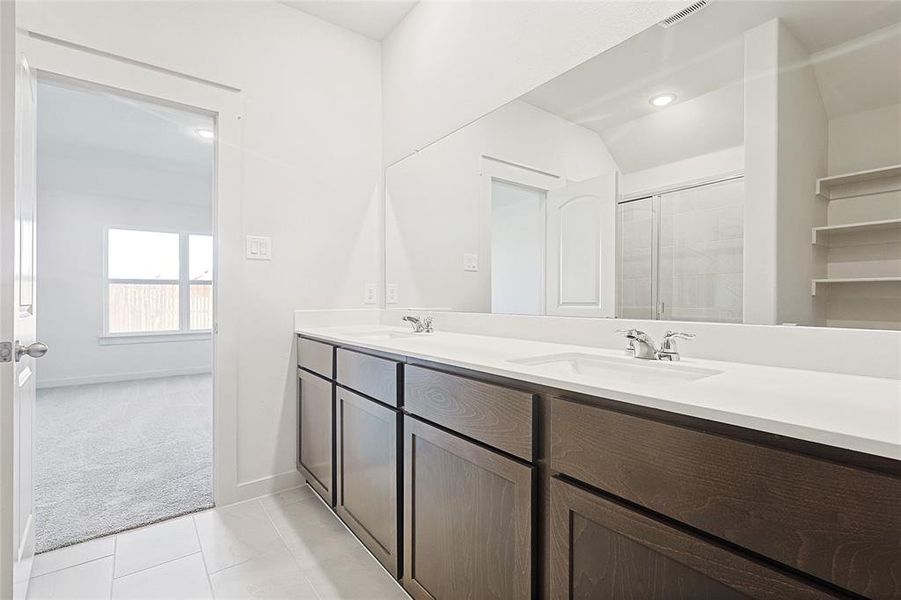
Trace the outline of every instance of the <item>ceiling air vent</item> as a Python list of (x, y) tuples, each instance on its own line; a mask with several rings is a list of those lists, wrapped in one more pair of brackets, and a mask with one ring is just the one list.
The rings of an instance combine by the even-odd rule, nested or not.
[(699, 11), (704, 8), (709, 4), (710, 0), (700, 0), (682, 10), (677, 12), (659, 23), (662, 28), (668, 28), (680, 22), (689, 16)]

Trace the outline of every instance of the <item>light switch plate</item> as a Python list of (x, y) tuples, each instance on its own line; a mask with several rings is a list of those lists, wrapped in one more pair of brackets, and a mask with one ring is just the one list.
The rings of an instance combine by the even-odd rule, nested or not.
[(272, 246), (271, 237), (267, 236), (256, 236), (246, 235), (246, 258), (252, 260), (271, 260), (272, 256), (271, 252)]
[(377, 285), (373, 283), (367, 283), (364, 290), (364, 304), (376, 304), (378, 300), (378, 296)]
[(389, 283), (386, 287), (386, 304), (394, 304), (398, 303), (399, 294), (398, 283)]
[(478, 271), (478, 254), (470, 254), (468, 253), (463, 255), (463, 270), (466, 271), (474, 272)]

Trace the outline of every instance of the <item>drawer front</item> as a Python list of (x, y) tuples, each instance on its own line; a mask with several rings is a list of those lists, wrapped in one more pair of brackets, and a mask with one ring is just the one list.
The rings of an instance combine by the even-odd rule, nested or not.
[(398, 437), (401, 413), (339, 387), (336, 394), (337, 448), (337, 492), (336, 511), (386, 569), (396, 577), (399, 573), (398, 473), (400, 465), (398, 454)]
[(871, 598), (898, 598), (901, 594), (901, 480), (800, 455), (554, 398), (551, 402), (551, 465), (552, 469), (849, 590)]
[(330, 381), (298, 369), (299, 385), (299, 450), (298, 461), (300, 469), (309, 483), (330, 505), (334, 505), (333, 490), (333, 385)]
[(297, 337), (297, 348), (298, 366), (302, 367), (329, 379), (334, 379), (334, 349), (331, 345), (309, 339)]
[(740, 600), (751, 598), (763, 600), (814, 599), (837, 596), (718, 545), (709, 542), (553, 477), (550, 484), (549, 592), (553, 600), (564, 600), (590, 598), (640, 598), (646, 600), (694, 600), (700, 598), (714, 598), (720, 600)]
[(405, 408), (409, 412), (466, 436), (494, 447), (527, 461), (533, 461), (533, 425), (535, 397), (531, 394), (416, 366), (406, 365), (405, 370)]
[(372, 398), (393, 406), (399, 406), (399, 387), (398, 382), (401, 363), (341, 348), (337, 352), (337, 380), (340, 384)]
[(404, 451), (404, 587), (415, 600), (496, 599), (511, 600), (527, 600), (533, 597), (533, 499), (535, 467), (529, 466), (410, 417), (404, 417), (405, 438)]

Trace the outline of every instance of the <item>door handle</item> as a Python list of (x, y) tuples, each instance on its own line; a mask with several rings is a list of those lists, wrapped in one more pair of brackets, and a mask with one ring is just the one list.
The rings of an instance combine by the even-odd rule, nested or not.
[(15, 349), (16, 362), (20, 361), (23, 356), (27, 355), (33, 358), (39, 358), (45, 355), (49, 348), (44, 342), (35, 342), (26, 346), (22, 345), (17, 339)]

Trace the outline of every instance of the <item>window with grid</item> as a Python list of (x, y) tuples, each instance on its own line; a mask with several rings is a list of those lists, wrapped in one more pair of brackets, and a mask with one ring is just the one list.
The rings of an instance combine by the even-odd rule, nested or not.
[(109, 229), (107, 233), (107, 262), (106, 267), (107, 307), (106, 334), (119, 335), (210, 330), (212, 326), (212, 269), (213, 257), (212, 236), (208, 235), (120, 229)]

